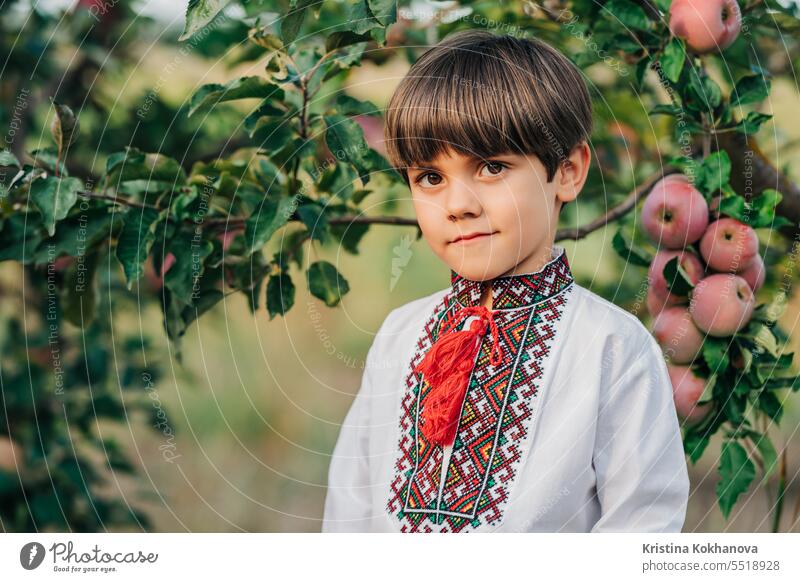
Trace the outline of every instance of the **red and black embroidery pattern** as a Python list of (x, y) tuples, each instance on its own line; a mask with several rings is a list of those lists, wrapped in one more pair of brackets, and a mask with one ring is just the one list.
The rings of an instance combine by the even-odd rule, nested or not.
[(555, 247), (557, 256), (537, 272), (497, 278), (493, 282), (493, 310), (501, 311), (496, 316), (504, 357), (497, 367), (490, 364), (491, 336), (484, 336), (470, 379), (444, 481), (440, 478), (444, 456), (443, 448), (428, 442), (419, 429), (420, 413), (430, 386), (412, 370), (436, 339), (445, 317), (450, 317), (464, 307), (479, 304), (484, 283), (463, 278), (451, 271), (451, 290), (435, 308), (422, 333), (409, 366), (400, 414), (399, 454), (391, 483), (387, 509), (400, 523), (401, 532), (468, 531), (484, 524), (499, 524), (516, 474), (532, 416), (531, 399), (536, 396), (545, 361), (555, 335), (555, 324), (561, 317), (572, 288), (572, 276), (563, 247)]

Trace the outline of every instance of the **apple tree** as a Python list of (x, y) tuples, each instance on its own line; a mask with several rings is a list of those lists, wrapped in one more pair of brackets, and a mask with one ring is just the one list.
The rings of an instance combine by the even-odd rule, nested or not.
[[(501, 33), (541, 38), (562, 50), (588, 75), (598, 122), (592, 145), (597, 156), (579, 203), (592, 220), (578, 224), (574, 209), (565, 213), (556, 240), (579, 240), (608, 227), (624, 274), (615, 287), (596, 290), (651, 322), (667, 361), (689, 460), (697, 462), (714, 434), (723, 434), (717, 494), (725, 518), (759, 473), (767, 479), (777, 471), (777, 489), (771, 500), (774, 530), (779, 530), (786, 485), (786, 450), (777, 451), (769, 431), (780, 423), (787, 389), (797, 390), (787, 332), (777, 323), (790, 293), (800, 222), (800, 191), (786, 168), (777, 169), (768, 154), (771, 119), (765, 110), (775, 78), (790, 79), (798, 45), (798, 10), (763, 0), (552, 0), (493, 3), (463, 1), (432, 5), (376, 0), (188, 0), (184, 32), (174, 42), (234, 68), (249, 65), (256, 73), (193, 89), (177, 111), (161, 99), (157, 84), (133, 107), (114, 109), (92, 83), (107, 74), (107, 60), (140, 76), (130, 38), (152, 24), (119, 3), (81, 1), (63, 14), (47, 14), (20, 1), (10, 3), (13, 17), (1, 22), (3, 51), (9, 55), (0, 120), (9, 128), (22, 127), (0, 153), (0, 260), (17, 263), (29, 294), (12, 296), (31, 310), (14, 309), (4, 321), (2, 365), (5, 424), (0, 424), (0, 460), (12, 459), (0, 465), (0, 518), (5, 529), (70, 528), (90, 530), (111, 521), (146, 528), (145, 517), (117, 499), (98, 511), (86, 473), (101, 481), (120, 469), (135, 471), (123, 452), (99, 438), (93, 420), (100, 416), (124, 423), (129, 406), (148, 409), (142, 374), (155, 374), (153, 348), (137, 334), (127, 340), (122, 380), (105, 353), (115, 334), (111, 314), (133, 301), (157, 301), (165, 333), (180, 362), (182, 338), (191, 325), (229, 294), (244, 294), (252, 312), (274, 320), (293, 308), (298, 283), (331, 308), (357, 289), (329, 260), (304, 260), (308, 247), (337, 247), (356, 255), (371, 226), (418, 229), (414, 218), (363, 213), (368, 196), (389, 201), (407, 195), (406, 185), (381, 153), (381, 109), (342, 90), (346, 78), (363, 65), (380, 66), (394, 59), (413, 62), (426, 48), (456, 29), (486, 27)], [(110, 461), (88, 473), (89, 453), (67, 447), (78, 435)], [(54, 54), (66, 46), (76, 54), (66, 67)], [(52, 388), (57, 363), (63, 385), (68, 397)], [(31, 312), (41, 318), (39, 330), (29, 331)], [(9, 341), (19, 335), (34, 337), (29, 346)], [(50, 144), (34, 141), (48, 127)], [(70, 348), (54, 351), (51, 336)], [(30, 62), (42, 63), (30, 78)], [(59, 487), (47, 480), (57, 470)]]

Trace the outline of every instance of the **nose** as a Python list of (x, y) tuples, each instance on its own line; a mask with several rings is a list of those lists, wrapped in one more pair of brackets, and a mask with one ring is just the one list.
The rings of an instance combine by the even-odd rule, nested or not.
[(449, 216), (450, 220), (457, 220), (466, 217), (478, 217), (482, 212), (482, 207), (477, 192), (470, 183), (460, 180), (456, 180), (448, 191), (445, 202), (445, 209)]

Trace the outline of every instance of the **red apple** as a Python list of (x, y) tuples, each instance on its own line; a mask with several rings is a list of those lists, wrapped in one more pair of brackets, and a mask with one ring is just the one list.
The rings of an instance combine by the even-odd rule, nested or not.
[(73, 263), (75, 258), (70, 256), (61, 256), (56, 259), (53, 263), (55, 271), (58, 272), (63, 272), (67, 270)]
[(385, 156), (387, 155), (386, 145), (384, 139), (384, 135), (383, 122), (381, 118), (373, 115), (358, 115), (353, 118), (361, 127), (363, 131), (365, 140), (369, 147)]
[(737, 274), (747, 281), (754, 293), (760, 289), (765, 280), (765, 267), (763, 259), (760, 255), (756, 254), (750, 264)]
[(644, 232), (661, 248), (680, 249), (700, 239), (708, 225), (708, 206), (702, 194), (685, 179), (668, 176), (655, 184), (648, 195), (642, 207), (642, 224)]
[(649, 284), (657, 298), (663, 300), (665, 305), (674, 305), (684, 302), (687, 298), (668, 292), (667, 282), (663, 273), (664, 267), (672, 258), (679, 257), (679, 265), (685, 270), (694, 285), (703, 277), (704, 268), (699, 258), (690, 250), (679, 251), (675, 250), (661, 250), (656, 253), (650, 266), (648, 274)]
[(673, 390), (673, 398), (678, 415), (690, 423), (694, 423), (700, 420), (713, 408), (713, 404), (709, 402), (697, 404), (705, 388), (705, 380), (695, 375), (691, 368), (684, 366), (668, 365), (667, 367)]
[(8, 437), (4, 435), (0, 437), (0, 470), (8, 472), (15, 473), (21, 468), (24, 459), (22, 451), (19, 445)]
[(650, 315), (655, 318), (668, 306), (668, 297), (659, 297), (652, 287), (649, 287), (647, 291), (646, 302), (647, 309)]
[(707, 265), (713, 270), (724, 273), (732, 273), (739, 272), (746, 268), (758, 253), (759, 247), (759, 240), (754, 229), (735, 219), (728, 217), (723, 217), (709, 225), (702, 237), (700, 244), (700, 251)]
[(736, 0), (673, 0), (669, 10), (669, 28), (673, 35), (684, 39), (688, 47), (697, 53), (705, 53), (723, 50), (734, 42), (740, 31), (742, 23), (741, 10)]
[(665, 356), (674, 364), (691, 364), (701, 351), (703, 344), (703, 335), (695, 325), (686, 307), (677, 306), (665, 309), (657, 316), (653, 324), (653, 334), (661, 346)]
[(697, 284), (692, 292), (689, 310), (695, 323), (699, 329), (715, 337), (729, 337), (746, 325), (752, 317), (755, 301), (752, 289), (742, 277), (736, 275), (719, 273), (711, 275), (703, 279)]

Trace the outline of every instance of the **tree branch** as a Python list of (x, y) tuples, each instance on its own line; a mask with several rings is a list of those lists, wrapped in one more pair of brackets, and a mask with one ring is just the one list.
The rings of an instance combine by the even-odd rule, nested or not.
[(664, 166), (663, 170), (655, 173), (646, 180), (637, 188), (632, 191), (621, 203), (616, 206), (611, 208), (608, 212), (583, 226), (572, 229), (561, 229), (556, 232), (555, 241), (566, 240), (578, 240), (620, 218), (626, 214), (635, 207), (639, 199), (647, 193), (653, 186), (658, 181), (665, 176), (678, 170), (670, 166)]
[(783, 195), (782, 201), (776, 208), (776, 215), (783, 216), (795, 224), (781, 228), (780, 232), (791, 240), (800, 234), (800, 188), (774, 166), (759, 148), (753, 136), (748, 136), (737, 132), (718, 135), (717, 148), (727, 152), (731, 161), (731, 185), (735, 191), (748, 200), (769, 188), (774, 189)]
[[(613, 207), (603, 215), (585, 225), (575, 228), (557, 230), (555, 237), (556, 241), (568, 239), (578, 240), (620, 218), (626, 214), (635, 207), (639, 199), (647, 193), (659, 179), (678, 170), (670, 166), (664, 166), (662, 171), (656, 172), (635, 189), (619, 204)], [(380, 224), (396, 226), (413, 226), (419, 228), (419, 224), (415, 218), (409, 218), (388, 216), (344, 215), (328, 219), (328, 224), (339, 225), (364, 224)], [(222, 217), (204, 220), (204, 227), (234, 229), (244, 227), (248, 217)], [(161, 210), (160, 208), (150, 205), (122, 198), (89, 192), (80, 192), (80, 195), (95, 199), (107, 201), (141, 209), (146, 208)], [(294, 213), (289, 220), (294, 221), (301, 221), (300, 217)], [(190, 219), (184, 219), (186, 223), (196, 226), (195, 222)]]

